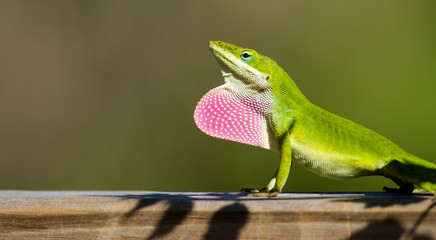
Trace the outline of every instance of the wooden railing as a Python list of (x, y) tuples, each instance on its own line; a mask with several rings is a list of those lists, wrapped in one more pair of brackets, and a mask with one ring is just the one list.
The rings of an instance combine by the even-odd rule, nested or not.
[(399, 195), (380, 193), (284, 193), (275, 198), (251, 198), (242, 193), (232, 192), (130, 192), (116, 191), (112, 192), (62, 191), (0, 191), (0, 239), (120, 239), (124, 238), (153, 239), (372, 239), (436, 239), (436, 212), (433, 200), (434, 196), (429, 194)]

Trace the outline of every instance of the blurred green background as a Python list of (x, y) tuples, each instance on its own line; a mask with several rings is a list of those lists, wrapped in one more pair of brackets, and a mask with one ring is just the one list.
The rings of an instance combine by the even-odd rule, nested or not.
[[(389, 138), (414, 155), (436, 162), (436, 108), (436, 1), (200, 1), (15, 1), (0, 1), (0, 189), (107, 190), (140, 190), (197, 191), (238, 190), (242, 187), (264, 187), (278, 165), (279, 157), (276, 153), (253, 147), (212, 138), (199, 131), (193, 122), (193, 111), (198, 100), (210, 89), (224, 83), (217, 64), (207, 47), (209, 40), (221, 40), (257, 50), (277, 61), (293, 78), (306, 96), (317, 105), (368, 127)], [(320, 177), (295, 164), (284, 191), (379, 191), (384, 186), (395, 186), (390, 180), (380, 177), (369, 177), (346, 181), (338, 181)]]

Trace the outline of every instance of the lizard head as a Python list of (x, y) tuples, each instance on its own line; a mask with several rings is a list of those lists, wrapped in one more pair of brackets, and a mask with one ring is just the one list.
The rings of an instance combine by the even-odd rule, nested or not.
[[(210, 41), (209, 48), (215, 56), (220, 64), (221, 70), (226, 82), (231, 82), (238, 85), (242, 84), (246, 85), (245, 88), (251, 88), (257, 90), (265, 90), (269, 88), (269, 82), (272, 72), (272, 66), (275, 66), (275, 62), (269, 58), (258, 53), (254, 50), (240, 47), (220, 41)], [(240, 84), (236, 81), (242, 82)]]
[(206, 94), (203, 97), (197, 105), (194, 115), (195, 122), (199, 129), (211, 136), (256, 146), (268, 149), (277, 150), (277, 141), (270, 127), (269, 128), (273, 101), (270, 89), (270, 82), (273, 77), (275, 62), (267, 57), (262, 55), (251, 49), (243, 48), (227, 43), (219, 41), (212, 41), (208, 44), (210, 49), (219, 62), (225, 83), (218, 87), (211, 90)]

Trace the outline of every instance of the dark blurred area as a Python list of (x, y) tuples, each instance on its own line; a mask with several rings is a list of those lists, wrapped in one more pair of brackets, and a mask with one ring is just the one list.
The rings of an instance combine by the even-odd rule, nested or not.
[[(212, 138), (197, 130), (192, 117), (196, 102), (210, 89), (224, 83), (217, 64), (207, 47), (209, 40), (219, 40), (254, 49), (274, 59), (287, 71), (310, 100), (321, 107), (366, 126), (387, 137), (408, 151), (422, 158), (435, 162), (436, 111), (436, 1), (276, 1), (54, 1), (0, 1), (0, 189), (107, 190), (151, 190), (196, 191), (237, 190), (243, 187), (262, 187), (268, 182), (279, 162), (278, 154), (254, 147)], [(320, 177), (295, 164), (284, 191), (379, 191), (384, 186), (396, 186), (390, 180), (380, 177), (369, 177), (346, 181), (337, 181)]]

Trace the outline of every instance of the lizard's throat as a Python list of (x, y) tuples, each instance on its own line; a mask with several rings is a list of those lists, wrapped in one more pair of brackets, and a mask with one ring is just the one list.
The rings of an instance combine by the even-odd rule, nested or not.
[(220, 69), (223, 76), (226, 81), (227, 79), (225, 78), (234, 77), (233, 74), (234, 73), (230, 70), (220, 62), (219, 63)]

